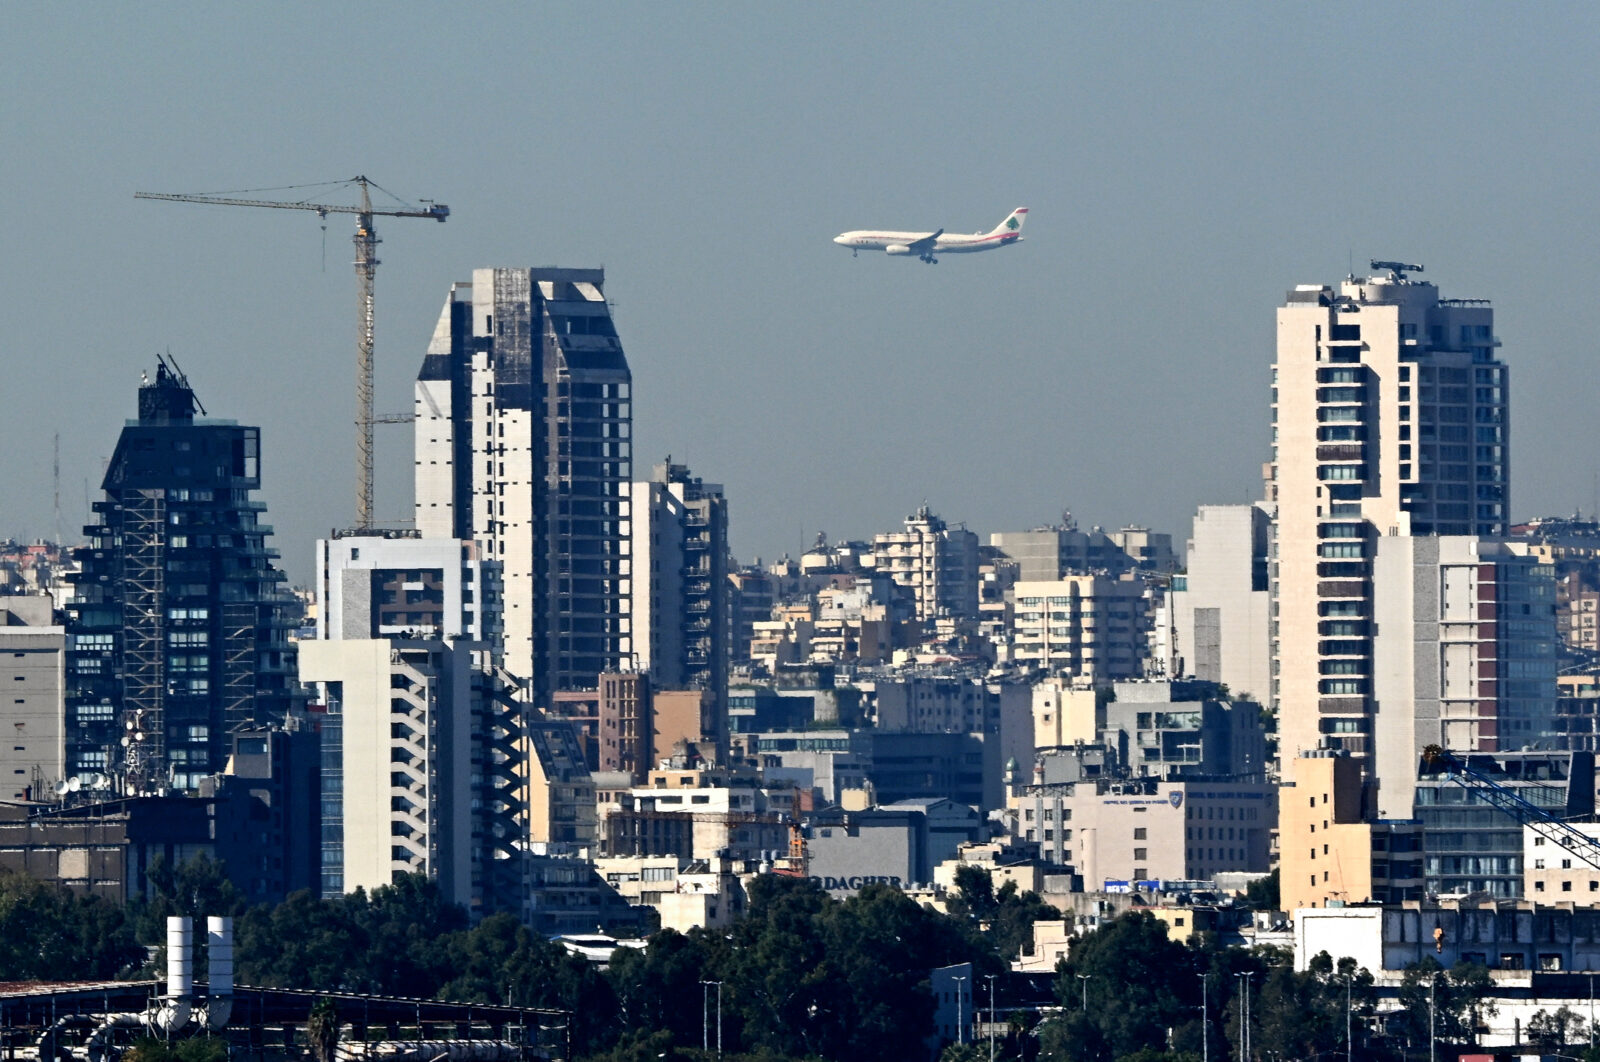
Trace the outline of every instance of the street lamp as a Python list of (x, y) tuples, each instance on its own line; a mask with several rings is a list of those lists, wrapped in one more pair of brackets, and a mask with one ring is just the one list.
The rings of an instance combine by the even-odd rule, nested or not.
[(1437, 973), (1430, 975), (1429, 1008), (1430, 1032), (1429, 1054), (1430, 1062), (1436, 1062), (1436, 1020), (1435, 997), (1437, 978)]
[(1093, 975), (1077, 974), (1076, 977), (1081, 981), (1081, 1010), (1086, 1012), (1086, 998), (1087, 984)]
[(959, 975), (953, 977), (957, 990), (957, 1043), (964, 1043), (963, 1031), (964, 1027), (963, 1022), (963, 985), (967, 978)]
[(1241, 1036), (1240, 1040), (1241, 1062), (1250, 1062), (1250, 980), (1254, 975), (1254, 971), (1241, 973), (1237, 975), (1242, 984), (1241, 1007), (1240, 1011), (1241, 1021)]
[(989, 1045), (989, 1062), (994, 1062), (995, 1052), (995, 1005), (994, 984), (996, 975), (990, 974), (985, 976), (989, 984), (989, 1027), (988, 1031)]
[(1202, 974), (1202, 1051), (1203, 1057), (1202, 1062), (1209, 1062), (1209, 1033), (1208, 1010), (1208, 986), (1209, 974)]
[(717, 1031), (716, 1042), (718, 1059), (722, 1057), (723, 1046), (722, 1039), (722, 981), (700, 980), (703, 990), (703, 1052), (709, 1053), (710, 1046), (709, 1039), (710, 989), (713, 984), (716, 988), (716, 1011)]
[(1351, 993), (1353, 978), (1353, 973), (1346, 976), (1347, 997), (1346, 1004), (1346, 1032), (1347, 1062), (1353, 1062), (1352, 1018)]

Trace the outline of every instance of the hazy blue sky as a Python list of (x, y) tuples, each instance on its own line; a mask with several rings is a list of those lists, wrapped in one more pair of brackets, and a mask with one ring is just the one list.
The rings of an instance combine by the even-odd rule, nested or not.
[[(132, 192), (257, 188), (367, 175), (400, 195), (449, 203), (450, 222), (379, 221), (378, 408), (409, 411), (412, 381), (449, 284), (482, 265), (602, 265), (636, 384), (636, 470), (667, 454), (727, 488), (738, 555), (794, 553), (820, 528), (837, 539), (892, 529), (921, 502), (984, 533), (1047, 523), (1068, 507), (1086, 524), (1144, 523), (1185, 538), (1196, 504), (1254, 499), (1267, 449), (1274, 309), (1294, 283), (1335, 281), (1372, 256), (1422, 262), (1447, 297), (1492, 297), (1512, 374), (1514, 514), (1593, 511), (1600, 427), (1595, 416), (1600, 132), (1600, 10), (1581, 4), (978, 4), (8, 5), (0, 70), (0, 277), (8, 294), (0, 325), (5, 388), (0, 536), (52, 533), (51, 440), (60, 432), (63, 524), (72, 535), (156, 351), (175, 354), (211, 413), (263, 427), (265, 498), (292, 576), (309, 575), (312, 539), (352, 517), (355, 299), (348, 216), (329, 218), (325, 242), (315, 214), (135, 202)], [(1018, 204), (1032, 208), (1024, 245), (938, 264), (847, 253), (829, 238), (856, 227), (990, 229)], [(410, 429), (380, 427), (378, 517), (410, 516)]]

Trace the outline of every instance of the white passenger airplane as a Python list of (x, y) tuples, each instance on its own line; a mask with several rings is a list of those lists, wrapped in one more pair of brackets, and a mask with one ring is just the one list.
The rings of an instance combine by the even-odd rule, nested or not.
[(968, 235), (946, 235), (944, 228), (931, 233), (869, 230), (848, 231), (835, 237), (833, 242), (852, 249), (853, 255), (861, 249), (880, 249), (893, 256), (917, 255), (924, 263), (936, 264), (938, 253), (971, 253), (1009, 245), (1022, 240), (1021, 230), (1029, 209), (1022, 207), (1015, 210), (991, 232)]

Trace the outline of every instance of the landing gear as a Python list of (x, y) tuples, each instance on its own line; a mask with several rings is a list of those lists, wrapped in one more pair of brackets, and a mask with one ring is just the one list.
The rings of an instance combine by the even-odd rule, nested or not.
[(924, 254), (920, 256), (920, 260), (927, 264), (937, 264), (938, 260), (931, 254)]
[(858, 257), (858, 249), (852, 248), (852, 258)]

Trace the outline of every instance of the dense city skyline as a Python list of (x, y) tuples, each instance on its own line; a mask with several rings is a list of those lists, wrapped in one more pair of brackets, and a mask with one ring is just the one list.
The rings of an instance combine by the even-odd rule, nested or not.
[[(1594, 508), (1596, 433), (1578, 386), (1592, 339), (1593, 204), (1579, 176), (1595, 148), (1584, 8), (1359, 8), (1343, 21), (1244, 4), (1170, 20), (1154, 9), (1044, 11), (997, 18), (988, 11), (728, 12), (634, 8), (605, 28), (577, 13), (500, 11), (456, 22), (399, 18), (364, 27), (351, 8), (311, 18), (184, 8), (101, 12), (87, 37), (71, 13), (36, 9), (15, 18), (7, 80), (9, 151), (0, 173), (21, 199), (5, 220), (5, 278), (19, 295), (0, 335), (23, 402), (11, 410), (0, 536), (53, 537), (52, 436), (61, 433), (61, 531), (75, 539), (139, 373), (170, 348), (207, 405), (263, 430), (263, 488), (292, 580), (308, 579), (314, 537), (352, 520), (354, 295), (347, 218), (329, 218), (326, 255), (315, 215), (136, 202), (132, 192), (264, 187), (368, 174), (400, 195), (451, 203), (449, 224), (380, 223), (378, 410), (404, 411), (445, 287), (481, 266), (603, 266), (636, 376), (638, 461), (683, 460), (728, 490), (731, 546), (741, 558), (798, 552), (820, 528), (840, 539), (892, 529), (921, 502), (984, 533), (1047, 524), (1069, 507), (1087, 524), (1141, 523), (1185, 538), (1196, 504), (1258, 498), (1274, 307), (1293, 284), (1330, 282), (1373, 257), (1417, 260), (1453, 292), (1492, 295), (1519, 370), (1514, 518)], [(1029, 241), (1005, 254), (922, 264), (842, 253), (830, 237), (857, 226), (982, 228), (1019, 202), (1032, 206)], [(377, 517), (394, 522), (410, 512), (409, 431), (380, 427)], [(970, 49), (1003, 49), (1005, 63), (944, 61)]]

